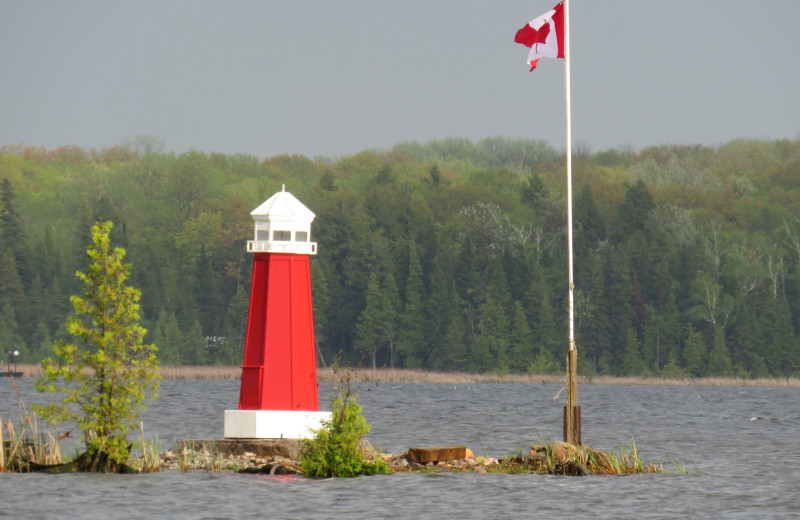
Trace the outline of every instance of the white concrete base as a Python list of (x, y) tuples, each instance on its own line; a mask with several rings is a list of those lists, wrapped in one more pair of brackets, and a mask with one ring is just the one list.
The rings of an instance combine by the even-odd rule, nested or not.
[(321, 428), (323, 420), (331, 420), (331, 412), (297, 411), (248, 410), (224, 410), (224, 438), (269, 439), (278, 439), (283, 438), (292, 439), (309, 438), (314, 436), (312, 431)]

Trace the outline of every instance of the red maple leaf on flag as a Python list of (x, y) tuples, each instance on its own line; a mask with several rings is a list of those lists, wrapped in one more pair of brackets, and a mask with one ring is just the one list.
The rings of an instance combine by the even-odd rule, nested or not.
[(538, 30), (533, 28), (528, 24), (526, 25), (516, 33), (515, 42), (531, 47), (536, 44), (540, 43), (544, 44), (550, 32), (550, 23), (544, 23)]

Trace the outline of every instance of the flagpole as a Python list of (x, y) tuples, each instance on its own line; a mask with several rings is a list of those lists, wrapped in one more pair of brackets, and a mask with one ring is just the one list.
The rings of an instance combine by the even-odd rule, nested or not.
[(580, 444), (580, 410), (577, 406), (577, 387), (576, 378), (577, 350), (575, 342), (574, 319), (574, 291), (573, 256), (572, 187), (572, 147), (571, 124), (570, 75), (570, 57), (569, 0), (563, 0), (564, 18), (564, 54), (566, 121), (566, 158), (567, 180), (567, 225), (568, 247), (568, 276), (569, 286), (568, 301), (569, 323), (569, 343), (566, 362), (567, 368), (566, 382), (567, 398), (567, 404), (564, 410), (564, 442)]

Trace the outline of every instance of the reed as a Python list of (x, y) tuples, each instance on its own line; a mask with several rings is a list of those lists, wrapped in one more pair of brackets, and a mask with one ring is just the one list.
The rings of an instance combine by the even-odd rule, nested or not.
[[(358, 368), (355, 373), (356, 380), (363, 382), (430, 383), (461, 384), (491, 383), (548, 384), (564, 384), (564, 375), (529, 374), (442, 372), (413, 369), (398, 369), (380, 368), (376, 369)], [(578, 384), (619, 385), (705, 386), (772, 387), (800, 387), (800, 378), (769, 378), (749, 379), (726, 377), (692, 378), (626, 377), (596, 375), (594, 376), (578, 376)], [(238, 380), (241, 376), (241, 368), (237, 366), (194, 365), (192, 366), (160, 366), (159, 372), (163, 379), (207, 380)], [(16, 369), (26, 377), (42, 377), (41, 367), (37, 364), (20, 364)], [(318, 380), (324, 382), (336, 382), (333, 368), (317, 368)]]
[(673, 467), (675, 469), (676, 473), (682, 475), (686, 475), (687, 473), (686, 467), (684, 462), (670, 457), (668, 461)]
[(194, 463), (194, 450), (189, 448), (191, 444), (190, 442), (186, 442), (181, 449), (176, 452), (178, 462), (181, 472), (185, 473), (189, 473), (190, 469)]
[(534, 439), (531, 453), (527, 456), (512, 456), (501, 461), (498, 471), (506, 473), (511, 472), (520, 472), (520, 467), (530, 472), (563, 475), (626, 475), (640, 473), (662, 473), (663, 469), (660, 463), (647, 462), (640, 457), (636, 444), (633, 438), (630, 445), (619, 444), (619, 454), (584, 446), (578, 446), (560, 442), (548, 442), (539, 437)]
[(0, 420), (0, 472), (6, 472), (5, 441), (3, 431), (3, 422), (1, 417)]
[[(357, 369), (355, 376), (360, 382), (436, 383), (457, 384), (492, 383), (543, 384), (564, 384), (564, 375), (529, 374), (470, 373), (456, 372), (441, 372), (411, 369), (395, 369), (380, 368), (376, 369)], [(800, 387), (800, 379), (792, 378), (772, 378), (752, 379), (730, 378), (682, 378), (595, 376), (578, 376), (578, 384), (621, 385), (705, 386)], [(329, 368), (318, 368), (317, 374), (320, 381), (335, 381), (334, 370)]]
[(223, 458), (215, 442), (212, 442), (210, 449), (204, 444), (202, 454), (202, 465), (206, 472), (213, 473), (220, 473), (222, 470), (222, 460)]
[(201, 469), (211, 473), (221, 473), (225, 462), (225, 458), (219, 449), (216, 443), (212, 441), (210, 445), (204, 442), (200, 444), (189, 439), (181, 443), (181, 447), (174, 452), (181, 472), (188, 473), (193, 470)]
[(50, 432), (46, 434), (40, 434), (35, 416), (28, 416), (22, 423), (19, 432), (12, 421), (5, 421), (0, 418), (0, 467), (0, 472), (28, 472), (35, 466), (62, 464), (63, 460), (57, 440)]
[(625, 475), (643, 473), (663, 473), (663, 467), (659, 464), (652, 462), (647, 462), (640, 458), (634, 439), (630, 445), (619, 444), (619, 455), (612, 452), (604, 452), (596, 450), (588, 450), (588, 458), (587, 465), (592, 473), (602, 475)]
[(167, 379), (209, 380), (238, 380), (241, 376), (241, 367), (235, 366), (194, 365), (196, 366), (161, 366), (158, 371), (162, 378)]
[(142, 454), (140, 468), (140, 472), (161, 472), (161, 458), (159, 453), (157, 437), (149, 442), (145, 440), (143, 426), (143, 422), (140, 422), (140, 443)]
[(0, 471), (4, 472), (9, 471), (23, 472), (30, 471), (32, 466), (42, 465), (59, 464), (63, 462), (58, 441), (67, 436), (69, 431), (56, 440), (50, 431), (46, 435), (39, 431), (37, 418), (35, 414), (29, 414), (23, 402), (19, 388), (13, 377), (11, 380), (17, 393), (20, 416), (20, 429), (19, 434), (12, 421), (5, 421), (0, 417)]

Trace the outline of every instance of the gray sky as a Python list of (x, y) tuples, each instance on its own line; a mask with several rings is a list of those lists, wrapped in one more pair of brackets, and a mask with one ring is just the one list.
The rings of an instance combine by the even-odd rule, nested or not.
[[(0, 145), (23, 143), (51, 148), (71, 144), (102, 149), (141, 133), (161, 138), (169, 151), (243, 152), (263, 157), (284, 153), (343, 157), (370, 148), (386, 149), (401, 141), (425, 141), (453, 136), (478, 140), (490, 136), (542, 139), (563, 150), (565, 144), (563, 60), (542, 59), (534, 72), (527, 72), (527, 48), (512, 41), (518, 28), (553, 7), (557, 0), (406, 0), (392, 3), (378, 0), (226, 1), (186, 0), (0, 0)], [(573, 141), (593, 150), (680, 143), (718, 145), (735, 138), (800, 138), (800, 1), (788, 0), (570, 0)]]

